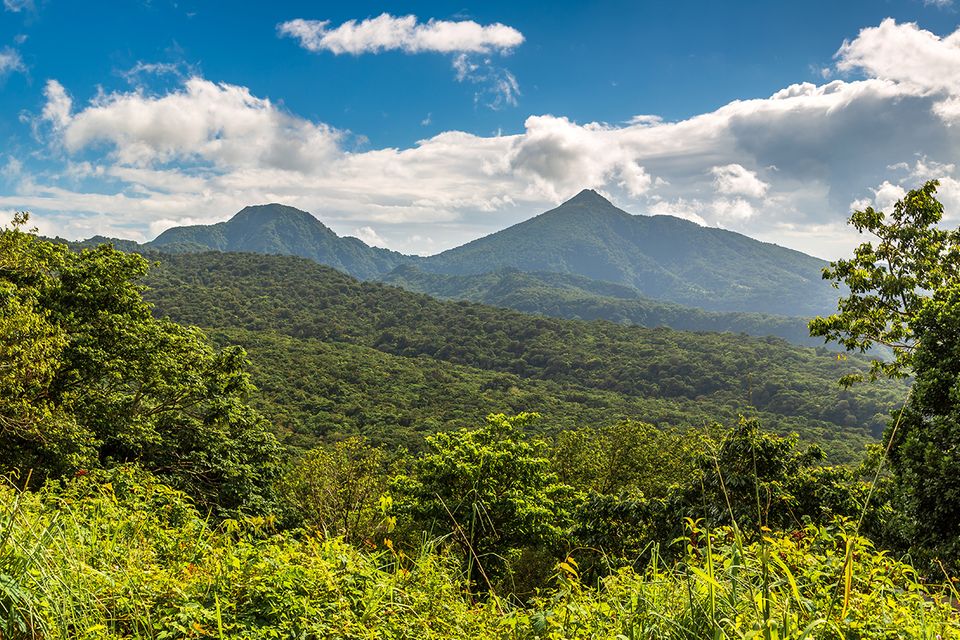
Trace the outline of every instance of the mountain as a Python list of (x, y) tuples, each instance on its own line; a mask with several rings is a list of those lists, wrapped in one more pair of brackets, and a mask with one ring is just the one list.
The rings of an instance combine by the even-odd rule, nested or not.
[[(746, 312), (798, 318), (834, 312), (839, 293), (819, 276), (826, 262), (802, 253), (725, 230), (705, 227), (675, 217), (634, 215), (621, 210), (594, 191), (586, 190), (558, 207), (526, 221), (434, 256), (423, 258), (372, 247), (353, 237), (340, 237), (311, 214), (288, 206), (273, 204), (246, 207), (224, 223), (172, 228), (135, 250), (177, 253), (216, 250), (291, 255), (307, 258), (365, 280), (383, 279), (442, 297), (474, 300), (553, 315), (598, 318), (652, 325), (661, 324), (688, 329), (723, 327), (733, 331), (762, 332), (770, 322), (752, 317), (729, 318), (698, 317), (691, 320), (679, 309), (653, 311), (652, 301), (672, 303), (714, 312)], [(517, 274), (505, 279), (495, 275), (472, 284), (461, 277), (503, 273), (504, 269), (528, 273), (541, 283), (520, 285)], [(769, 333), (797, 339), (795, 327), (787, 328), (776, 318)], [(561, 295), (563, 309), (550, 310), (547, 289)], [(414, 278), (411, 271), (390, 275), (395, 268), (416, 266), (426, 274)], [(430, 274), (459, 277), (425, 283)], [(521, 295), (536, 293), (542, 302), (521, 301)], [(497, 278), (496, 291), (473, 291), (490, 285)], [(593, 295), (622, 301), (592, 300)]]
[(465, 300), (553, 317), (588, 320), (606, 320), (623, 324), (634, 324), (646, 327), (668, 327), (680, 330), (743, 333), (755, 336), (778, 336), (795, 344), (818, 346), (823, 344), (823, 339), (810, 337), (806, 320), (802, 318), (744, 312), (712, 312), (685, 305), (654, 300), (641, 295), (636, 288), (570, 274), (545, 272), (522, 272), (514, 268), (473, 275), (447, 275), (424, 272), (415, 265), (401, 265), (378, 280), (446, 300)]
[(478, 274), (510, 267), (526, 272), (551, 272), (571, 274), (632, 286), (645, 296), (714, 311), (747, 311), (794, 316), (810, 316), (835, 311), (838, 294), (820, 275), (826, 262), (802, 253), (722, 229), (704, 227), (676, 217), (632, 215), (620, 209), (594, 191), (586, 190), (554, 209), (516, 225), (421, 261), (418, 265), (427, 272), (459, 275)]
[(546, 429), (557, 430), (629, 417), (663, 425), (701, 425), (712, 421), (735, 422), (740, 414), (759, 416), (770, 429), (822, 443), (831, 456), (849, 459), (886, 424), (886, 415), (905, 393), (902, 383), (892, 382), (846, 390), (836, 384), (840, 375), (866, 366), (862, 356), (841, 360), (826, 350), (794, 346), (775, 338), (754, 338), (730, 333), (696, 333), (543, 317), (467, 302), (446, 302), (376, 282), (362, 282), (311, 261), (292, 257), (229, 253), (161, 254), (159, 267), (150, 272), (146, 297), (159, 315), (205, 328), (221, 344), (242, 343), (253, 361), (253, 383), (262, 391), (256, 402), (274, 422), (304, 441), (356, 432), (382, 442), (416, 447), (414, 435), (476, 422), (489, 412), (539, 411)]
[(214, 250), (228, 252), (245, 252), (300, 256), (341, 270), (361, 279), (370, 279), (415, 259), (393, 251), (369, 246), (356, 238), (339, 236), (312, 215), (296, 208), (279, 204), (247, 206), (227, 221), (211, 225), (200, 225), (170, 228), (142, 247), (169, 253), (181, 253)]

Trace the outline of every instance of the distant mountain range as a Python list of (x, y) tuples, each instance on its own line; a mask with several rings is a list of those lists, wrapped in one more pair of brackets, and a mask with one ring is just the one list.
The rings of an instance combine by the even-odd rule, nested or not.
[[(120, 249), (172, 253), (219, 251), (302, 256), (365, 280), (379, 280), (442, 298), (468, 300), (560, 317), (611, 320), (617, 322), (703, 331), (728, 331), (780, 336), (795, 342), (810, 344), (803, 318), (834, 311), (839, 293), (819, 276), (827, 262), (802, 253), (725, 230), (709, 228), (671, 216), (632, 215), (620, 209), (594, 191), (586, 190), (559, 206), (527, 221), (431, 257), (411, 256), (367, 245), (355, 237), (340, 237), (311, 214), (279, 203), (246, 207), (224, 223), (170, 228), (151, 242), (139, 245), (130, 241), (114, 241)], [(98, 244), (108, 239), (98, 237), (81, 244)]]

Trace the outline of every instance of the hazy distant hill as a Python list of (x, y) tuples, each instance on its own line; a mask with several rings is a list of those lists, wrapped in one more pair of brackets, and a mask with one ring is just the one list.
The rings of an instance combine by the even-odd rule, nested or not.
[(555, 317), (588, 320), (600, 319), (649, 327), (665, 326), (680, 330), (744, 333), (756, 336), (778, 336), (796, 344), (819, 346), (823, 344), (823, 339), (809, 337), (807, 319), (749, 312), (713, 312), (674, 303), (652, 300), (630, 286), (594, 280), (578, 275), (544, 272), (522, 272), (514, 268), (474, 275), (451, 275), (427, 273), (412, 265), (403, 265), (383, 277), (381, 281), (443, 299), (470, 301)]
[(301, 256), (341, 270), (361, 279), (371, 279), (399, 265), (416, 259), (393, 251), (369, 246), (356, 238), (339, 236), (312, 215), (296, 208), (278, 204), (247, 206), (228, 221), (212, 224), (170, 228), (144, 247), (166, 252), (191, 252), (212, 250)]
[(838, 294), (820, 275), (826, 262), (802, 253), (725, 230), (705, 227), (672, 216), (639, 216), (622, 211), (594, 191), (585, 190), (572, 199), (539, 216), (424, 260), (419, 266), (426, 271), (447, 274), (478, 274), (512, 267), (527, 272), (552, 272), (574, 274), (593, 279), (631, 285), (648, 297), (718, 311), (750, 311), (795, 316), (809, 316), (835, 311)]

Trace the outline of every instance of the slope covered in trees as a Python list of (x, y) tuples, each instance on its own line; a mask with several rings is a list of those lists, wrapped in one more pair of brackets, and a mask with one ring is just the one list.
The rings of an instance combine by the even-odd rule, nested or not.
[(168, 252), (188, 252), (212, 250), (301, 256), (341, 270), (361, 279), (369, 279), (415, 259), (389, 250), (369, 246), (356, 238), (339, 236), (309, 213), (281, 204), (247, 206), (227, 221), (211, 225), (198, 225), (168, 229), (142, 248)]
[(820, 275), (827, 262), (802, 253), (725, 230), (705, 227), (675, 217), (632, 215), (620, 209), (592, 190), (586, 190), (554, 209), (509, 228), (423, 260), (418, 266), (430, 272), (448, 274), (478, 274), (510, 267), (529, 272), (545, 271), (580, 275), (592, 279), (630, 285), (647, 297), (718, 311), (760, 312), (796, 316), (812, 316), (834, 310), (838, 294)]
[(740, 312), (710, 312), (694, 307), (659, 301), (643, 296), (636, 288), (570, 274), (545, 272), (524, 272), (511, 268), (481, 274), (447, 275), (426, 272), (413, 265), (403, 265), (381, 277), (380, 281), (443, 299), (465, 300), (560, 318), (591, 320), (601, 319), (623, 324), (635, 324), (647, 327), (668, 327), (679, 330), (743, 333), (756, 336), (777, 336), (796, 344), (819, 346), (824, 341), (810, 337), (806, 319), (767, 314)]
[[(581, 277), (579, 287), (606, 297), (610, 283), (626, 285), (638, 296), (715, 311), (759, 313), (806, 317), (830, 312), (836, 306), (837, 292), (820, 278), (825, 262), (805, 254), (720, 229), (708, 228), (671, 216), (629, 215), (592, 190), (587, 189), (559, 207), (511, 227), (434, 256), (422, 258), (368, 246), (356, 238), (338, 236), (311, 214), (279, 203), (247, 207), (224, 223), (171, 228), (139, 249), (165, 252), (238, 251), (306, 257), (361, 279), (378, 279), (399, 265), (415, 265), (429, 273), (452, 275), (477, 275), (511, 269), (538, 274), (550, 273)], [(644, 313), (633, 304), (624, 310), (605, 301), (591, 304), (594, 312), (614, 321)], [(667, 312), (666, 320), (686, 321)], [(465, 290), (456, 297), (474, 299)]]
[[(376, 283), (362, 283), (336, 271), (305, 260), (289, 257), (210, 253), (194, 255), (165, 256), (148, 280), (155, 313), (223, 332), (225, 340), (237, 328), (261, 334), (243, 336), (257, 370), (268, 371), (278, 400), (287, 397), (287, 413), (322, 414), (323, 393), (312, 398), (309, 389), (287, 394), (308, 376), (337, 376), (349, 359), (342, 350), (349, 344), (355, 357), (384, 361), (373, 370), (394, 366), (419, 377), (426, 361), (432, 368), (473, 379), (472, 386), (487, 395), (498, 392), (508, 406), (486, 406), (486, 410), (537, 410), (562, 424), (571, 420), (567, 411), (574, 405), (578, 416), (599, 416), (605, 406), (608, 420), (628, 416), (646, 420), (681, 416), (684, 424), (700, 424), (710, 413), (719, 418), (735, 418), (738, 412), (769, 415), (770, 427), (783, 431), (796, 430), (815, 440), (830, 438), (849, 443), (882, 429), (887, 412), (904, 391), (895, 385), (850, 391), (838, 388), (836, 380), (849, 363), (824, 350), (795, 347), (775, 338), (760, 339), (728, 334), (696, 333), (547, 318), (465, 302), (446, 302)], [(473, 403), (443, 394), (442, 378), (424, 383), (440, 404)], [(533, 406), (519, 407), (513, 389), (541, 397)], [(363, 383), (377, 387), (390, 384), (386, 371)], [(287, 363), (281, 367), (272, 366), (282, 352)], [(276, 334), (299, 341), (282, 345)], [(413, 424), (419, 413), (402, 418)], [(349, 393), (379, 394), (352, 388)], [(654, 408), (652, 416), (645, 415), (644, 406)], [(378, 413), (367, 403), (364, 413)], [(291, 412), (293, 403), (305, 408)]]

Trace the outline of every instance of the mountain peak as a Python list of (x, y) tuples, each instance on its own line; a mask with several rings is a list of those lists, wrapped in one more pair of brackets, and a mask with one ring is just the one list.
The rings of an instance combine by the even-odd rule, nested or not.
[(237, 221), (249, 218), (271, 218), (290, 217), (309, 218), (318, 222), (320, 221), (313, 215), (308, 212), (301, 210), (291, 206), (278, 203), (267, 203), (269, 204), (252, 205), (246, 206), (234, 215), (230, 222), (237, 220)]
[(603, 204), (612, 206), (612, 203), (593, 189), (582, 189), (577, 195), (562, 204)]

